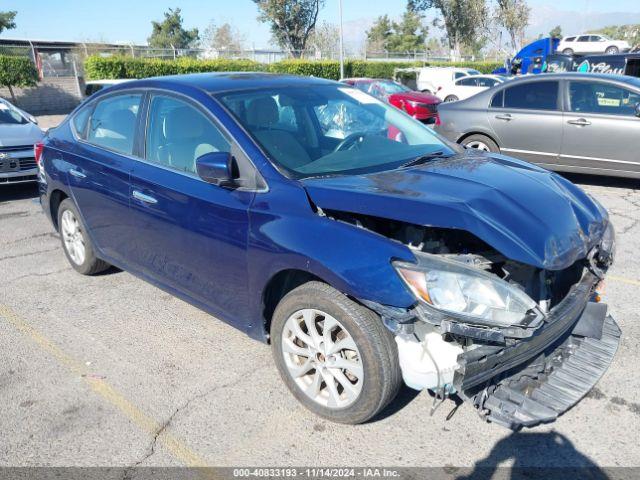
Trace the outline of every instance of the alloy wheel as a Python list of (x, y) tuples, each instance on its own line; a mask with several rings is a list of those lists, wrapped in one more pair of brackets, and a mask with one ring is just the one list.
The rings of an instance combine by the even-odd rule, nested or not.
[(465, 144), (466, 147), (469, 148), (477, 149), (482, 151), (489, 152), (491, 151), (488, 145), (481, 141), (477, 140), (473, 140), (468, 143)]
[(77, 265), (81, 265), (84, 263), (86, 255), (85, 243), (81, 227), (79, 222), (71, 210), (66, 210), (62, 213), (61, 222), (61, 231), (65, 247), (72, 261)]
[(334, 409), (347, 407), (356, 401), (362, 391), (364, 372), (360, 353), (353, 338), (342, 324), (329, 314), (315, 309), (308, 308), (297, 311), (288, 318), (284, 327), (281, 345), (284, 360), (289, 374), (303, 393), (320, 405)]

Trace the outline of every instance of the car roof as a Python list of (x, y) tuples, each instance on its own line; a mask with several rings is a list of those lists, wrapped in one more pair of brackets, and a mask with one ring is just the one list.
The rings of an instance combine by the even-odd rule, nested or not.
[(600, 73), (572, 72), (562, 72), (560, 73), (547, 73), (535, 75), (526, 75), (512, 79), (508, 83), (511, 85), (521, 82), (549, 79), (551, 78), (560, 80), (565, 79), (571, 80), (582, 79), (588, 80), (588, 79), (609, 81), (626, 83), (640, 88), (640, 79), (636, 77), (624, 75)]
[(259, 88), (270, 88), (300, 86), (315, 86), (336, 84), (334, 81), (313, 77), (267, 73), (263, 72), (217, 72), (213, 73), (201, 73), (155, 77), (127, 82), (124, 87), (129, 88), (165, 87), (172, 88), (179, 86), (194, 87), (212, 93), (236, 90), (249, 90)]
[(85, 82), (86, 85), (114, 85), (127, 82), (134, 81), (131, 79), (103, 79), (99, 80), (90, 80)]

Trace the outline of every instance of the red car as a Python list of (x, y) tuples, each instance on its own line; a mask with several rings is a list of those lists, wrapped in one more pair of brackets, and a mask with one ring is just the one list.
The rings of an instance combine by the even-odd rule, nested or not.
[(413, 117), (425, 123), (430, 124), (436, 123), (438, 114), (437, 107), (441, 101), (439, 98), (433, 95), (414, 91), (403, 85), (388, 79), (356, 78), (341, 79), (341, 82), (355, 87), (380, 99), (404, 111)]

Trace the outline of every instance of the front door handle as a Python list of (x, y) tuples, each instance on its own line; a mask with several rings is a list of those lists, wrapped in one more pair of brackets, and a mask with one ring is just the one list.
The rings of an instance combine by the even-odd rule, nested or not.
[(86, 174), (83, 173), (75, 169), (70, 169), (69, 172), (70, 175), (77, 178), (82, 179), (86, 178)]
[(583, 118), (578, 118), (580, 119), (570, 120), (566, 123), (573, 125), (582, 126), (586, 126), (591, 125), (591, 122)]
[(156, 204), (158, 203), (157, 199), (151, 196), (145, 194), (137, 190), (134, 190), (132, 194), (134, 198), (144, 203), (149, 204)]
[(512, 114), (500, 114), (495, 116), (496, 119), (507, 121), (510, 121), (514, 118), (510, 115)]

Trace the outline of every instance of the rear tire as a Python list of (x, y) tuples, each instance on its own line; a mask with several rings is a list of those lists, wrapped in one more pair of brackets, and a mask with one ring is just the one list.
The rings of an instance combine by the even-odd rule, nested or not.
[(484, 135), (480, 134), (475, 134), (466, 138), (459, 143), (468, 148), (474, 148), (482, 151), (496, 153), (500, 153), (500, 149), (498, 145), (490, 138)]
[(605, 51), (605, 53), (611, 55), (618, 54), (619, 52), (619, 48), (615, 46), (609, 46)]
[(568, 48), (565, 49), (561, 52), (566, 55), (573, 55), (574, 51), (572, 49)]
[(459, 101), (459, 98), (455, 95), (448, 95), (444, 100), (445, 104), (446, 103), (452, 102)]
[(87, 233), (77, 209), (75, 205), (71, 199), (67, 198), (60, 203), (58, 210), (58, 227), (64, 252), (71, 266), (78, 272), (84, 275), (93, 275), (108, 269), (111, 265), (96, 257), (95, 250)]
[[(295, 397), (308, 409), (320, 416), (332, 421), (347, 424), (359, 424), (371, 419), (394, 399), (401, 385), (401, 375), (396, 344), (393, 337), (376, 314), (324, 283), (312, 281), (295, 288), (281, 300), (274, 313), (271, 328), (271, 345), (275, 363), (284, 382)], [(331, 389), (328, 382), (334, 385)]]

